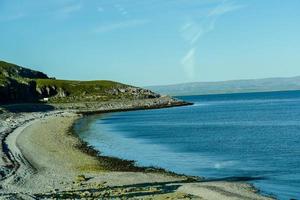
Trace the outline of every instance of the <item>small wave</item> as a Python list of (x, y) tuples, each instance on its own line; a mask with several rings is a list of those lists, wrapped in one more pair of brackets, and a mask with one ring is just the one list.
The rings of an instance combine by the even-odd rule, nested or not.
[(204, 106), (208, 106), (211, 104), (207, 103), (202, 103), (196, 102), (198, 103), (195, 103), (191, 106), (194, 107)]
[(224, 161), (222, 162), (218, 162), (214, 164), (214, 168), (219, 169), (227, 168), (232, 166), (236, 164), (236, 161)]

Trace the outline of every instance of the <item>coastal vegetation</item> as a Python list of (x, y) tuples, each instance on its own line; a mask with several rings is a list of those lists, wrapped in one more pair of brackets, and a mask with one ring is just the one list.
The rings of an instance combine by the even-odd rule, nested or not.
[(0, 103), (25, 102), (38, 102), (63, 103), (86, 102), (93, 102), (106, 101), (120, 99), (138, 99), (157, 98), (161, 95), (153, 93), (149, 90), (136, 87), (112, 81), (105, 80), (89, 81), (61, 80), (57, 80), (54, 78), (50, 78), (45, 74), (41, 72), (29, 69), (13, 64), (2, 61), (0, 61)]

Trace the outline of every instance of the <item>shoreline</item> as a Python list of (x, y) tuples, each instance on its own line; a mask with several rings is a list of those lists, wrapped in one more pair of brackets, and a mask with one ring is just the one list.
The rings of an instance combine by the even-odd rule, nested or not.
[[(74, 137), (78, 138), (80, 143), (77, 147), (78, 149), (87, 154), (101, 160), (105, 160), (110, 161), (113, 165), (108, 167), (107, 170), (121, 171), (138, 172), (147, 172), (160, 173), (176, 177), (186, 178), (189, 182), (194, 182), (205, 179), (203, 177), (184, 175), (186, 174), (181, 174), (170, 171), (163, 168), (158, 167), (146, 166), (139, 166), (135, 164), (136, 162), (135, 160), (131, 160), (123, 159), (118, 157), (108, 156), (102, 155), (102, 151), (95, 149), (95, 148), (84, 141), (79, 137), (74, 129), (75, 129), (74, 125), (78, 122), (77, 121), (89, 115), (94, 115), (94, 114), (87, 113), (89, 114), (81, 113), (82, 116), (75, 120), (74, 121), (72, 125), (69, 129), (69, 131)], [(120, 112), (135, 111), (133, 110), (124, 110), (126, 111), (122, 111)], [(110, 112), (106, 112), (104, 113), (100, 113), (103, 114), (108, 113)], [(95, 114), (95, 115), (99, 115), (99, 113)]]
[(133, 111), (144, 110), (149, 110), (160, 109), (164, 109), (176, 107), (180, 107), (185, 106), (194, 105), (194, 103), (184, 102), (180, 102), (172, 104), (168, 105), (164, 105), (150, 106), (145, 106), (129, 108), (107, 110), (103, 110), (87, 111), (80, 111), (76, 113), (86, 115), (102, 114), (106, 113), (123, 112)]
[[(186, 178), (186, 182), (189, 183), (206, 182), (206, 181), (214, 183), (215, 182), (219, 182), (216, 178), (216, 180), (212, 179), (208, 179), (205, 177), (186, 175), (188, 174), (180, 174), (163, 168), (157, 167), (153, 167), (141, 166), (135, 165), (136, 161), (137, 160), (129, 160), (123, 159), (118, 157), (106, 156), (101, 155), (101, 151), (97, 150), (86, 142), (81, 139), (80, 140), (84, 146), (83, 146), (82, 150), (83, 150), (87, 149), (88, 153), (91, 151), (91, 155), (94, 156), (99, 157), (99, 159), (104, 158), (110, 158), (118, 160), (122, 162), (129, 162), (131, 166), (132, 164), (135, 168), (139, 170), (135, 172), (140, 172), (139, 169), (143, 172), (151, 172), (160, 173), (177, 177), (182, 177)], [(255, 179), (250, 179), (243, 177), (232, 177), (231, 180), (225, 180), (220, 179), (220, 182), (232, 182), (230, 181), (238, 182), (242, 184), (245, 184), (247, 188), (249, 191), (259, 195), (260, 197), (268, 199), (275, 199), (275, 197), (273, 197), (265, 193), (263, 193), (251, 183), (247, 182)], [(99, 114), (111, 113), (118, 112), (125, 112), (129, 111), (142, 110), (140, 109), (131, 109), (133, 110), (128, 110), (112, 111), (89, 113), (79, 113), (83, 115), (82, 116), (74, 122), (70, 130), (74, 136), (79, 138), (79, 136), (75, 133), (74, 126), (78, 120), (82, 119), (85, 116)], [(193, 105), (193, 103), (191, 104), (186, 104), (189, 105)], [(242, 195), (240, 198), (243, 199)], [(155, 109), (157, 108), (153, 108), (151, 109)]]
[[(272, 199), (258, 194), (256, 189), (249, 184), (242, 181), (235, 182), (217, 181), (206, 181), (204, 180), (196, 182), (188, 176), (168, 173), (164, 170), (155, 171), (144, 171), (147, 167), (140, 171), (126, 171), (123, 165), (120, 169), (120, 162), (126, 166), (133, 165), (133, 161), (125, 161), (121, 159), (108, 157), (108, 161), (114, 162), (119, 168), (117, 171), (100, 169), (93, 170), (92, 167), (86, 170), (80, 170), (77, 165), (82, 165), (67, 157), (70, 157), (86, 159), (84, 163), (89, 163), (97, 165), (99, 160), (102, 162), (104, 157), (98, 155), (96, 160), (94, 155), (99, 153), (83, 142), (77, 143), (80, 139), (74, 133), (70, 132), (75, 122), (81, 115), (73, 111), (56, 111), (52, 112), (40, 113), (18, 126), (7, 136), (14, 136), (8, 144), (8, 148), (19, 160), (20, 167), (16, 168), (12, 173), (11, 177), (5, 179), (1, 181), (0, 197), (11, 197), (15, 198), (24, 195), (28, 198), (37, 198), (55, 197), (61, 198), (67, 196), (76, 198), (91, 197), (89, 198), (109, 197), (143, 199), (151, 198), (154, 199), (164, 199), (168, 197), (171, 199), (197, 199), (201, 198), (212, 199)], [(71, 146), (63, 147), (65, 143), (59, 143), (64, 150), (62, 154), (57, 152), (51, 152), (57, 147), (57, 137), (61, 140), (70, 142)], [(55, 129), (59, 135), (51, 139), (45, 137), (45, 135), (51, 136), (50, 130)], [(67, 158), (71, 162), (63, 166), (62, 161)], [(14, 142), (19, 151), (13, 148), (9, 149)], [(83, 180), (78, 181), (77, 177), (84, 174)], [(47, 145), (54, 145), (54, 149), (47, 149)], [(37, 163), (36, 159), (41, 160), (46, 163)], [(56, 157), (49, 160), (49, 155)], [(76, 140), (74, 144), (70, 137)], [(52, 187), (48, 188), (50, 180)], [(66, 157), (66, 152), (71, 154)], [(71, 147), (77, 147), (78, 151)], [(44, 144), (45, 142), (53, 144)], [(48, 175), (54, 173), (54, 176)], [(40, 142), (40, 145), (35, 146)], [(7, 194), (9, 190), (11, 193)]]
[[(143, 191), (145, 197), (149, 198), (154, 195), (159, 199), (169, 194), (174, 199), (183, 197), (183, 199), (191, 199), (180, 192), (170, 193), (166, 190), (157, 188), (171, 184), (186, 182), (185, 178), (168, 175), (157, 172), (121, 171), (111, 171), (100, 167), (95, 169), (89, 165), (102, 165), (92, 156), (80, 151), (77, 146), (79, 140), (68, 131), (78, 117), (76, 113), (62, 113), (58, 115), (54, 114), (42, 119), (37, 119), (27, 123), (15, 129), (8, 139), (8, 145), (15, 156), (20, 167), (18, 167), (11, 177), (6, 178), (2, 183), (2, 189), (0, 189), (0, 197), (6, 197), (15, 198), (20, 194), (24, 195), (28, 198), (33, 196), (42, 199), (51, 197), (53, 198), (69, 196), (73, 198), (83, 198), (83, 196), (94, 198), (104, 197), (116, 195), (131, 197), (134, 193)], [(34, 136), (43, 136), (35, 130), (40, 130), (45, 127), (57, 128), (56, 130), (63, 129), (60, 134), (62, 140), (60, 145), (66, 142), (70, 142), (61, 154), (55, 155), (59, 152), (52, 152), (51, 145), (57, 145), (56, 137), (51, 139), (44, 143), (45, 138), (37, 138)], [(45, 161), (43, 157), (49, 154), (57, 158), (48, 160), (47, 156)], [(77, 180), (84, 173), (84, 180)], [(66, 157), (62, 155), (67, 153), (71, 153)], [(81, 168), (83, 166), (92, 168), (85, 169)], [(19, 157), (21, 151), (24, 157)], [(68, 163), (62, 163), (66, 158)], [(24, 158), (28, 159), (29, 166)], [(46, 131), (40, 131), (44, 133), (50, 133)], [(98, 192), (90, 192), (90, 190), (96, 191)], [(107, 194), (106, 189), (110, 193)], [(18, 149), (13, 148), (18, 146)], [(67, 117), (64, 115), (71, 115)]]

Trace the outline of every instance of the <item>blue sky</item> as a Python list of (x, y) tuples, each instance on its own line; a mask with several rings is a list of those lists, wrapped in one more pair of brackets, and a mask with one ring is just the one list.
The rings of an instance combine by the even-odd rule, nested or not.
[(255, 78), (296, 76), (300, 74), (300, 0), (294, 0), (150, 0), (4, 0), (0, 0), (0, 59), (43, 71), (50, 75), (58, 78), (87, 80), (108, 79), (143, 86), (148, 85), (167, 84), (196, 81), (212, 81)]

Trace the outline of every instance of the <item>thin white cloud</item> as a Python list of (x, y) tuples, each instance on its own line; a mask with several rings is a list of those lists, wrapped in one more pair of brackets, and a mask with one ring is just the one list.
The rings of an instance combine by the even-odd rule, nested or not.
[(124, 16), (128, 15), (128, 11), (121, 5), (119, 4), (115, 4), (114, 7), (118, 10), (120, 14)]
[(9, 4), (8, 3), (6, 7), (1, 8), (0, 17), (0, 21), (12, 21), (21, 19), (26, 18), (34, 17), (36, 18), (47, 17), (51, 16), (52, 17), (64, 18), (70, 16), (72, 13), (77, 12), (81, 10), (83, 6), (82, 7), (83, 4), (81, 0), (52, 0), (47, 2), (41, 1), (34, 2), (30, 1), (25, 1), (17, 5), (13, 3)]
[(218, 18), (227, 13), (235, 11), (245, 7), (244, 5), (238, 5), (231, 2), (225, 1), (221, 1), (223, 2), (219, 4), (212, 9), (205, 15), (201, 17), (201, 20), (197, 20), (190, 17), (183, 25), (180, 29), (181, 34), (184, 39), (192, 45), (195, 45), (202, 36), (209, 32), (214, 30), (215, 26), (215, 24)]
[(226, 14), (226, 13), (238, 10), (246, 6), (244, 5), (238, 5), (231, 2), (225, 1), (222, 2), (222, 3), (217, 6), (212, 10), (210, 12), (208, 15), (208, 17), (219, 16)]
[(113, 23), (102, 25), (97, 27), (95, 31), (97, 33), (102, 33), (114, 31), (120, 29), (129, 28), (138, 26), (146, 24), (150, 21), (148, 20), (136, 19), (134, 20), (127, 20)]
[(80, 3), (72, 3), (74, 4), (69, 4), (64, 6), (64, 7), (61, 8), (60, 13), (64, 15), (69, 15), (75, 12), (77, 12), (81, 10), (82, 8), (82, 4)]
[(214, 7), (205, 14), (200, 18), (201, 20), (190, 17), (188, 19), (182, 26), (180, 30), (181, 35), (186, 42), (187, 42), (190, 47), (186, 55), (182, 58), (181, 63), (185, 71), (188, 78), (193, 78), (194, 75), (191, 75), (195, 72), (196, 64), (196, 48), (198, 44), (201, 37), (210, 32), (214, 30), (217, 20), (222, 16), (226, 14), (240, 9), (246, 7), (243, 5), (239, 5), (234, 3), (233, 1), (224, 0), (220, 3)]
[(199, 39), (206, 31), (203, 26), (199, 24), (192, 20), (190, 20), (185, 23), (185, 25), (184, 23), (180, 30), (181, 33), (183, 38), (192, 45), (194, 45)]
[(183, 66), (183, 68), (186, 74), (189, 79), (193, 79), (195, 75), (195, 64), (196, 60), (195, 57), (195, 53), (196, 49), (195, 48), (191, 48), (183, 58), (182, 57), (181, 63)]

